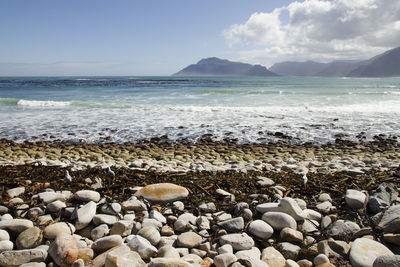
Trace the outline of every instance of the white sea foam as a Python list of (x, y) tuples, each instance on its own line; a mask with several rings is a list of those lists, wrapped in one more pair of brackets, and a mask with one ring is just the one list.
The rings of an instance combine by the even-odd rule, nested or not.
[(21, 106), (32, 107), (66, 107), (70, 105), (71, 103), (72, 102), (64, 101), (47, 101), (29, 100), (24, 100), (22, 99), (17, 102), (17, 105)]

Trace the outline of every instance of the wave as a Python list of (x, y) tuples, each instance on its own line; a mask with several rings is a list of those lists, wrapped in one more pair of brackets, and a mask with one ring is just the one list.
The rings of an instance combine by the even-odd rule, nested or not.
[(68, 101), (48, 101), (30, 100), (26, 100), (20, 99), (22, 100), (18, 100), (17, 104), (18, 106), (35, 107), (66, 107), (70, 105), (72, 103)]

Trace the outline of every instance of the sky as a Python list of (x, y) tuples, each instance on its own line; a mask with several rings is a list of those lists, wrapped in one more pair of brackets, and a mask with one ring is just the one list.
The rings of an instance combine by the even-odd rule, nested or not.
[(0, 76), (68, 76), (107, 75), (170, 75), (189, 65), (207, 57), (217, 57), (254, 64), (259, 64), (269, 67), (275, 62), (313, 60), (323, 62), (341, 59), (352, 60), (368, 58), (400, 45), (400, 0), (306, 0), (302, 1), (284, 0), (205, 0), (199, 1), (177, 0), (112, 0), (0, 0)]

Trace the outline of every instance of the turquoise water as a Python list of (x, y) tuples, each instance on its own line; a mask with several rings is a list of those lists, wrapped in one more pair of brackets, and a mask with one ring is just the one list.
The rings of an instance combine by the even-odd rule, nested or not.
[(334, 140), (338, 133), (353, 141), (360, 132), (364, 132), (365, 138), (370, 139), (376, 134), (398, 135), (400, 123), (400, 78), (370, 79), (346, 78), (242, 77), (42, 77), (2, 77), (0, 83), (0, 137), (18, 141), (33, 140), (67, 140), (71, 141), (84, 140), (88, 142), (104, 142), (104, 136), (109, 141), (122, 142), (128, 141), (132, 142), (158, 136), (167, 135), (172, 140), (188, 139), (194, 141), (206, 134), (211, 134), (215, 139), (234, 138), (241, 142), (265, 142), (276, 141), (273, 133), (280, 132), (292, 137), (292, 142), (308, 142), (325, 143)]

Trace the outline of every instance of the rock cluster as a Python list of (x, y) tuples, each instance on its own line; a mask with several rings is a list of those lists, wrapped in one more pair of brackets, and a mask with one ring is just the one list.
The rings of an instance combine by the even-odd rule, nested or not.
[[(357, 214), (353, 220), (346, 220), (337, 213), (339, 203), (333, 203), (329, 194), (323, 193), (316, 197), (316, 203), (307, 203), (303, 200), (285, 197), (286, 188), (266, 179), (259, 178), (266, 190), (272, 190), (277, 195), (276, 202), (264, 202), (254, 199), (249, 202), (235, 202), (234, 194), (223, 190), (216, 190), (215, 194), (230, 208), (217, 210), (220, 203), (200, 203), (195, 209), (184, 204), (189, 192), (186, 188), (174, 184), (162, 183), (136, 188), (137, 192), (128, 199), (119, 202), (102, 196), (95, 190), (57, 191), (47, 188), (28, 199), (24, 196), (25, 190), (20, 187), (7, 190), (8, 200), (0, 206), (0, 266), (207, 266), (214, 265), (218, 267), (233, 266), (258, 266), (262, 267), (307, 266), (328, 267), (350, 262), (352, 266), (399, 266), (399, 257), (394, 252), (399, 252), (400, 240), (400, 207), (397, 203), (397, 188), (390, 184), (381, 184), (376, 191), (370, 193), (349, 189), (343, 197), (350, 214)], [(370, 227), (364, 226), (362, 217), (374, 222)], [(382, 231), (383, 241), (372, 235), (375, 231)]]

